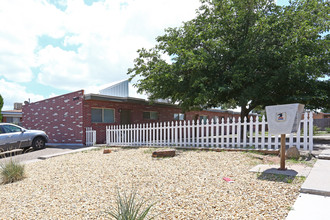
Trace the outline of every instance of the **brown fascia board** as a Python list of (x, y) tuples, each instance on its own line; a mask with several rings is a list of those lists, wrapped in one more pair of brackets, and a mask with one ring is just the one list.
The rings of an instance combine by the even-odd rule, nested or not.
[(147, 101), (144, 99), (129, 97), (124, 97), (112, 96), (97, 94), (89, 93), (91, 94), (85, 94), (84, 96), (84, 100), (89, 101), (87, 100), (103, 101), (122, 102), (135, 103), (139, 104), (152, 105), (160, 106), (175, 107), (179, 108), (179, 106), (174, 104), (158, 102), (152, 102)]
[(215, 112), (223, 113), (234, 114), (240, 114), (240, 113), (228, 110), (214, 109), (207, 109), (204, 111)]
[[(206, 111), (214, 112), (218, 112), (231, 114), (235, 114), (240, 115), (240, 112), (237, 112), (229, 110), (214, 109), (207, 109)], [(250, 116), (255, 116), (259, 114), (256, 113), (249, 113)]]

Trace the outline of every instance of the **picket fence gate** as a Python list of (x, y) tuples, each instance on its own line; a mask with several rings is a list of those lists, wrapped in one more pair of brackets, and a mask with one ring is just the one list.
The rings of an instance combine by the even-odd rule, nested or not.
[[(278, 150), (280, 146), (280, 135), (272, 136), (267, 132), (267, 128), (268, 124), (263, 116), (260, 123), (258, 117), (254, 121), (251, 116), (249, 123), (245, 117), (242, 123), (240, 119), (236, 122), (234, 117), (232, 122), (221, 120), (213, 120), (204, 122), (196, 121), (182, 121), (153, 123), (122, 125), (114, 125), (106, 127), (106, 142), (108, 146), (124, 146), (137, 147), (141, 146), (158, 147), (193, 148), (237, 149), (275, 150)], [(298, 130), (296, 134), (286, 135), (289, 139), (286, 143), (289, 147), (294, 146), (301, 150), (313, 150), (313, 112), (304, 112), (304, 118), (301, 122)]]
[(91, 127), (86, 127), (86, 146), (92, 146), (96, 144), (96, 132), (94, 129), (93, 131)]

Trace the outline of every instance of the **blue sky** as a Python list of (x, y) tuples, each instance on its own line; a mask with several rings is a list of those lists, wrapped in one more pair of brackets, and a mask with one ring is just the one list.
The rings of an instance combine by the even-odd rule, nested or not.
[[(200, 4), (198, 0), (53, 0), (1, 0), (0, 7), (0, 93), (4, 99), (4, 110), (13, 109), (13, 102), (23, 102), (29, 99), (33, 102), (54, 96), (81, 89), (88, 93), (98, 91), (98, 86), (127, 78), (127, 69), (133, 66), (133, 61), (137, 56), (136, 51), (142, 47), (149, 48), (155, 46), (155, 38), (163, 33), (165, 28), (179, 26), (184, 21), (192, 19), (195, 15), (195, 10)], [(278, 4), (287, 4), (288, 0), (278, 0)]]
[(195, 15), (195, 10), (200, 4), (198, 0), (74, 0), (0, 0), (0, 93), (4, 99), (4, 110), (13, 109), (13, 102), (23, 102), (30, 99), (32, 102), (73, 91), (83, 89), (87, 92), (98, 92), (98, 88), (102, 85), (127, 78), (127, 69), (133, 65), (133, 61), (137, 56), (136, 51), (143, 47), (149, 48), (155, 45), (155, 38), (163, 33), (164, 28), (182, 25), (182, 21), (191, 20)]

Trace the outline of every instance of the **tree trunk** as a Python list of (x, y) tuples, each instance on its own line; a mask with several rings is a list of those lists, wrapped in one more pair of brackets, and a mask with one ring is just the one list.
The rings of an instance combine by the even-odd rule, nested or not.
[[(251, 121), (250, 120), (249, 115), (250, 110), (251, 112), (251, 108), (246, 108), (246, 105), (242, 105), (244, 106), (241, 106), (241, 112), (240, 116), (242, 124), (244, 121), (245, 116), (247, 118), (247, 122)], [(245, 126), (241, 125), (241, 136), (240, 134), (241, 141), (243, 140), (244, 136), (244, 127)]]
[(241, 122), (244, 122), (244, 119), (246, 116), (248, 123), (250, 119), (249, 116), (250, 109), (247, 109), (246, 106), (241, 106), (241, 112), (240, 116), (241, 118)]

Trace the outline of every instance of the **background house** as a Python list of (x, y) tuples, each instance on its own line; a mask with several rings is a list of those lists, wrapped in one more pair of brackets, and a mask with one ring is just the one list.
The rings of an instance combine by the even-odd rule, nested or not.
[(2, 117), (3, 115), (2, 122), (10, 123), (13, 123), (19, 125), (21, 125), (22, 117), (22, 103), (14, 103), (14, 109), (12, 110), (7, 110), (1, 111)]
[(313, 116), (314, 121), (313, 122), (314, 126), (316, 126), (321, 130), (325, 130), (325, 128), (330, 128), (330, 113), (326, 113), (318, 112), (319, 113), (314, 113)]
[(150, 102), (139, 98), (128, 97), (128, 81), (126, 80), (118, 83), (109, 85), (101, 89), (98, 94), (84, 94), (84, 90), (81, 90), (44, 100), (33, 103), (26, 103), (23, 107), (23, 126), (29, 129), (38, 129), (46, 131), (50, 138), (50, 142), (59, 143), (66, 143), (85, 144), (86, 128), (91, 127), (96, 130), (97, 138), (97, 143), (105, 143), (106, 136), (105, 132), (108, 125), (130, 124), (140, 123), (161, 122), (177, 120), (194, 120), (219, 119), (232, 120), (235, 116), (236, 120), (240, 115), (231, 111), (215, 110), (208, 110), (187, 112), (183, 114), (180, 108), (176, 105), (164, 102), (155, 102), (151, 104)]

